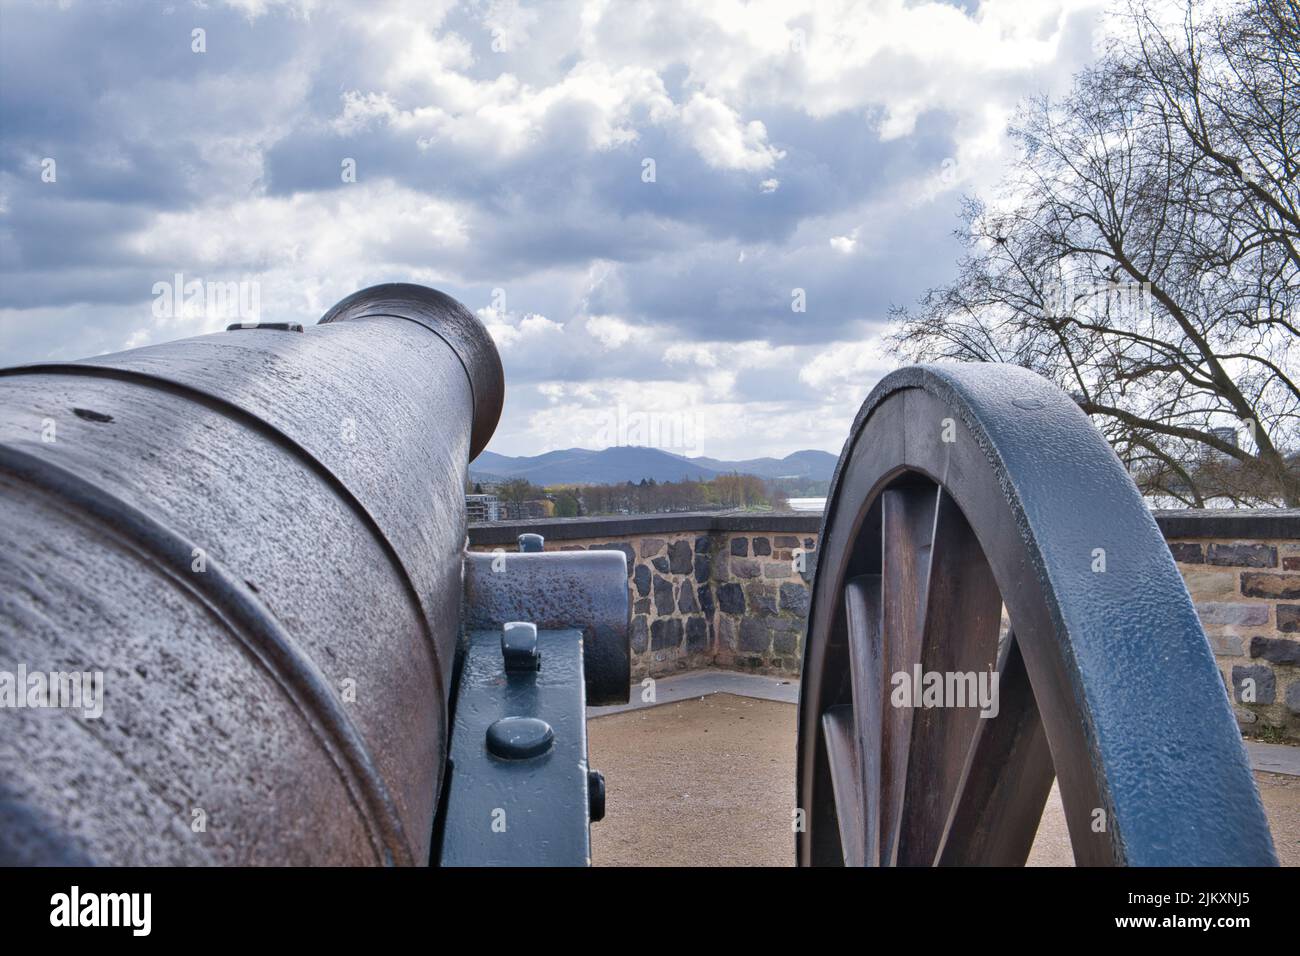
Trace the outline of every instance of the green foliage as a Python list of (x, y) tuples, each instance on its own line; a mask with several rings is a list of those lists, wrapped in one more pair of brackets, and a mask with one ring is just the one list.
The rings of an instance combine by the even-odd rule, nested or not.
[(555, 516), (564, 518), (580, 516), (581, 511), (581, 505), (576, 491), (569, 489), (564, 489), (554, 493), (553, 498), (555, 506)]

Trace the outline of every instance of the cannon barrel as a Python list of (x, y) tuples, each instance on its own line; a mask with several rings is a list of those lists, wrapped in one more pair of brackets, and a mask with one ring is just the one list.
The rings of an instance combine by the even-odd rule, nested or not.
[[(390, 283), (343, 299), (316, 326), (250, 326), (77, 362), (29, 365), (0, 371), (0, 492), (4, 541), (0, 553), (0, 675), (0, 705), (0, 864), (425, 864), (447, 763), (451, 685), (460, 627), (467, 465), (490, 439), (504, 399), (501, 361), (484, 327), (456, 300), (419, 286)], [(81, 708), (43, 706), (36, 675), (103, 673), (98, 715), (86, 678)]]

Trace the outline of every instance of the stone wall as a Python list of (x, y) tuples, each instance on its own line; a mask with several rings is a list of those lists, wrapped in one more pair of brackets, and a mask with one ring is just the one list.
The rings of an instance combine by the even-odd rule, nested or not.
[(662, 675), (685, 669), (713, 666), (798, 676), (816, 549), (817, 515), (720, 516), (700, 514), (476, 525), (471, 528), (471, 546), (475, 551), (511, 546), (525, 529), (543, 534), (547, 550), (622, 550), (627, 557), (632, 608), (632, 665), (634, 678)]
[(1227, 515), (1208, 514), (1199, 520), (1172, 515), (1162, 523), (1169, 546), (1187, 585), (1231, 696), (1237, 717), (1247, 734), (1300, 741), (1300, 530), (1279, 515), (1239, 513), (1233, 525)]
[[(658, 676), (685, 669), (714, 666), (798, 677), (811, 582), (816, 563), (819, 514), (710, 514), (706, 513), (479, 524), (471, 526), (470, 541), (473, 550), (514, 549), (518, 534), (531, 530), (546, 536), (546, 550), (615, 549), (627, 554), (632, 605), (633, 677)], [(1300, 512), (1193, 512), (1156, 513), (1198, 612), (1244, 730), (1259, 737), (1300, 741)]]

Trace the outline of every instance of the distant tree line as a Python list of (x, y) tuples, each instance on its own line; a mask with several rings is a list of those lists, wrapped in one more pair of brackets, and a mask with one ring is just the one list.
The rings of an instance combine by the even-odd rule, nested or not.
[[(578, 513), (592, 514), (645, 513), (756, 508), (784, 509), (789, 506), (786, 496), (771, 483), (753, 475), (727, 474), (705, 481), (658, 482), (652, 479), (644, 479), (638, 483), (582, 486), (569, 490), (580, 509)], [(560, 509), (557, 496), (557, 514)]]
[(643, 479), (637, 483), (577, 485), (538, 487), (521, 478), (511, 479), (496, 486), (495, 491), (500, 499), (521, 512), (524, 502), (546, 499), (552, 502), (555, 517), (610, 514), (637, 514), (702, 510), (761, 509), (781, 510), (788, 507), (788, 496), (777, 484), (748, 474), (725, 474), (706, 481), (685, 480), (674, 482), (659, 482), (652, 479)]

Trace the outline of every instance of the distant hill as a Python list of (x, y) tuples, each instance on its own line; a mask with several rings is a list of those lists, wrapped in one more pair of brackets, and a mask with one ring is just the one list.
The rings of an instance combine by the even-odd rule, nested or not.
[(768, 457), (735, 461), (730, 461), (701, 457), (688, 459), (698, 465), (712, 469), (720, 473), (738, 472), (771, 479), (782, 478), (809, 478), (819, 480), (829, 480), (832, 476), (837, 459), (835, 455), (819, 450), (805, 450), (795, 452), (781, 459)]
[(553, 451), (536, 456), (511, 457), (485, 451), (470, 464), (470, 473), (473, 480), (486, 481), (522, 477), (537, 485), (564, 484), (610, 484), (651, 479), (657, 481), (706, 480), (732, 472), (751, 474), (770, 479), (793, 477), (829, 481), (837, 459), (835, 455), (819, 450), (800, 450), (780, 459), (766, 458), (732, 461), (703, 457), (688, 458), (653, 448), (636, 446), (619, 446), (598, 450), (575, 448)]

